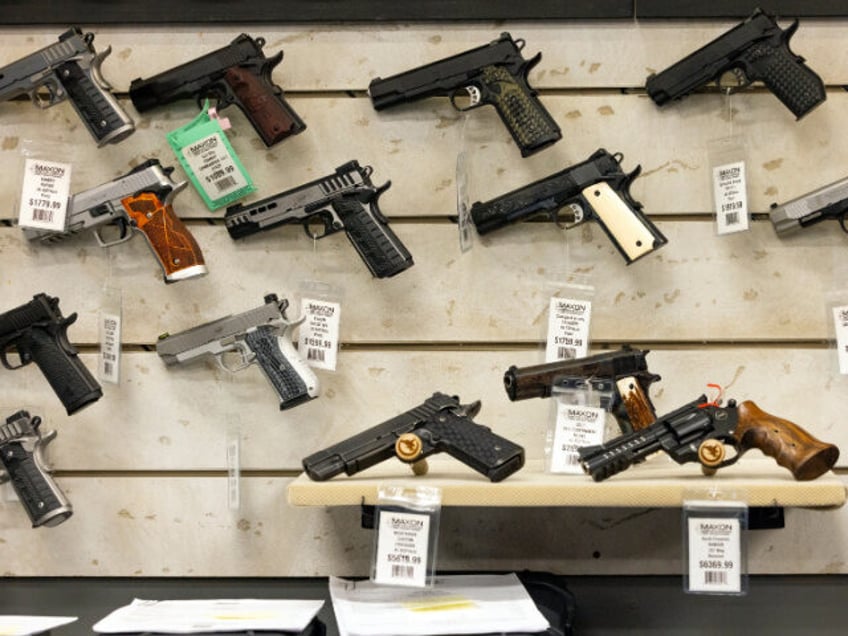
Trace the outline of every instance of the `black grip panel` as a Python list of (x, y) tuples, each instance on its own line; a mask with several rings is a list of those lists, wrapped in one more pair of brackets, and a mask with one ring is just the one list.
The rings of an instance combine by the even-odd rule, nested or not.
[(447, 453), (495, 482), (499, 482), (520, 469), (524, 464), (524, 448), (494, 433), (487, 427), (473, 422), (470, 418), (457, 415), (449, 410), (442, 410), (422, 428), (415, 432), (427, 444)]
[(53, 526), (57, 525), (72, 515), (72, 509), (48, 474), (44, 473), (36, 462), (34, 455), (26, 450), (21, 443), (13, 442), (0, 447), (0, 459), (11, 480), (12, 485), (35, 528), (42, 525)]
[(128, 115), (122, 110), (108, 90), (100, 87), (76, 62), (70, 61), (58, 66), (57, 75), (71, 102), (89, 131), (99, 144), (118, 142), (133, 132), (134, 126)]
[(486, 87), (488, 95), (510, 133), (520, 149), (523, 158), (543, 149), (561, 139), (561, 130), (523, 79), (513, 77), (506, 68), (492, 65), (484, 68), (480, 80)]
[(76, 351), (67, 340), (63, 327), (48, 330), (36, 327), (31, 329), (18, 341), (17, 346), (21, 356), (29, 355), (42, 372), (70, 415), (87, 405), (99, 399), (102, 395), (101, 387), (80, 360)]
[(410, 253), (389, 227), (387, 223), (369, 210), (363, 203), (352, 197), (344, 197), (332, 201), (333, 209), (342, 221), (347, 236), (374, 277), (379, 278), (391, 277), (409, 268), (414, 264)]
[(312, 399), (310, 392), (304, 379), (284, 355), (279, 346), (277, 333), (274, 327), (260, 326), (246, 334), (245, 341), (249, 348), (256, 356), (256, 361), (279, 396), (281, 410), (294, 407)]
[(747, 56), (751, 61), (752, 79), (761, 79), (782, 103), (799, 119), (826, 100), (825, 87), (820, 77), (803, 63), (803, 59), (795, 55), (784, 45), (773, 47), (765, 43), (760, 43), (751, 48)]

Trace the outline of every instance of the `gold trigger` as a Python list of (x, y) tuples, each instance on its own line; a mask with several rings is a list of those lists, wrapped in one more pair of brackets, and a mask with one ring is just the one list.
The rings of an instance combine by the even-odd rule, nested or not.
[(722, 73), (716, 81), (716, 84), (721, 91), (731, 92), (748, 86), (752, 83), (742, 68), (738, 67), (734, 67)]

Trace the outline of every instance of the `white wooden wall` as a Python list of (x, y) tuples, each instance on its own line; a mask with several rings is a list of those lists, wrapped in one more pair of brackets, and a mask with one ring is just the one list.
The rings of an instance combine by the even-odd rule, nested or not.
[[(2, 415), (27, 406), (60, 433), (49, 454), (76, 514), (57, 529), (32, 530), (17, 502), (0, 501), (0, 572), (8, 576), (366, 575), (371, 542), (354, 509), (308, 509), (287, 507), (285, 491), (305, 455), (411, 407), (437, 389), (484, 402), (479, 421), (525, 446), (529, 458), (540, 459), (551, 405), (542, 400), (511, 404), (501, 388), (504, 368), (538, 362), (547, 299), (569, 270), (596, 288), (592, 337), (598, 346), (649, 345), (651, 369), (664, 377), (653, 392), (660, 413), (695, 398), (709, 381), (722, 383), (733, 398), (750, 400), (848, 449), (843, 413), (848, 379), (837, 372), (825, 302), (834, 292), (846, 289), (848, 240), (832, 222), (789, 240), (777, 239), (768, 220), (756, 220), (750, 232), (719, 238), (710, 219), (707, 140), (735, 132), (747, 142), (750, 205), (755, 213), (847, 175), (844, 135), (848, 127), (848, 23), (805, 20), (792, 43), (829, 85), (827, 102), (798, 124), (773, 96), (760, 90), (729, 99), (717, 94), (695, 96), (660, 112), (639, 88), (649, 72), (663, 68), (729, 27), (730, 23), (647, 24), (613, 23), (249, 27), (244, 32), (267, 38), (266, 53), (286, 52), (274, 75), (309, 128), (267, 151), (239, 112), (230, 112), (233, 144), (264, 197), (329, 173), (350, 158), (374, 166), (374, 181), (393, 180), (380, 205), (415, 258), (415, 267), (390, 280), (372, 280), (343, 235), (314, 244), (294, 226), (235, 243), (226, 231), (190, 188), (175, 203), (203, 248), (211, 274), (204, 278), (166, 287), (142, 239), (105, 252), (89, 237), (48, 248), (27, 244), (17, 227), (0, 224), (0, 311), (15, 307), (41, 291), (60, 297), (63, 311), (80, 313), (69, 334), (94, 370), (100, 290), (106, 284), (122, 288), (125, 351), (121, 386), (105, 385), (101, 401), (70, 419), (36, 369), (0, 373)], [(571, 573), (678, 573), (681, 565), (678, 509), (511, 509), (466, 508), (445, 510), (440, 566), (449, 569), (541, 568)], [(319, 372), (324, 390), (320, 399), (282, 414), (258, 369), (229, 378), (212, 364), (167, 370), (150, 347), (159, 335), (258, 306), (268, 291), (291, 298), (306, 278), (344, 286), (341, 365), (335, 374)], [(461, 254), (456, 229), (456, 153), (468, 150), (472, 197), (486, 199), (585, 159), (599, 147), (624, 154), (624, 167), (644, 167), (632, 190), (669, 240), (668, 246), (628, 268), (597, 226), (562, 232), (548, 224), (527, 224), (490, 235)], [(527, 41), (527, 55), (544, 52), (530, 79), (563, 131), (562, 142), (524, 160), (493, 113), (478, 111), (468, 122), (441, 99), (377, 114), (364, 91), (373, 76), (386, 76), (491, 41), (504, 29)], [(97, 150), (67, 103), (43, 113), (24, 101), (0, 105), (0, 219), (15, 218), (23, 147), (45, 141), (65, 143), (74, 159), (74, 191), (94, 186), (151, 157), (176, 166), (163, 134), (195, 116), (192, 102), (136, 117), (138, 132), (117, 146)], [(751, 533), (751, 573), (848, 573), (847, 511), (792, 509), (785, 530)], [(95, 45), (114, 49), (102, 70), (124, 97), (131, 79), (148, 76), (230, 42), (240, 28), (98, 28)], [(53, 42), (58, 32), (34, 28), (2, 31), (1, 64)], [(242, 508), (227, 508), (225, 442), (234, 429), (241, 438)]]

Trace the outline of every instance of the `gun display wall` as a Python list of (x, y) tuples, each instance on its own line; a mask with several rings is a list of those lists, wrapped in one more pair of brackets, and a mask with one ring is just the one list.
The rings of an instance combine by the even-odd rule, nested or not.
[[(252, 127), (248, 116), (233, 107), (218, 114), (231, 120), (226, 135), (257, 189), (229, 210), (211, 211), (190, 185), (165, 134), (187, 124), (199, 113), (190, 97), (139, 114), (130, 99), (132, 79), (152, 76), (228, 46), (241, 31), (231, 26), (95, 28), (98, 52), (112, 47), (99, 66), (119, 105), (135, 121), (132, 136), (98, 147), (84, 122), (67, 102), (42, 111), (18, 98), (0, 104), (0, 314), (29, 302), (38, 292), (60, 299), (64, 317), (77, 313), (67, 335), (84, 367), (96, 369), (104, 286), (121, 290), (123, 373), (119, 385), (104, 384), (102, 398), (70, 418), (34, 365), (13, 372), (0, 369), (0, 405), (5, 419), (22, 409), (59, 433), (48, 450), (55, 481), (73, 505), (74, 514), (55, 528), (31, 529), (16, 502), (0, 501), (0, 559), (8, 576), (287, 576), (366, 575), (372, 535), (358, 528), (358, 509), (299, 509), (285, 505), (286, 487), (302, 471), (304, 458), (403, 413), (437, 391), (482, 402), (474, 421), (523, 449), (522, 461), (542, 462), (551, 405), (546, 400), (512, 402), (504, 390), (504, 372), (543, 362), (540, 348), (551, 289), (577, 275), (593, 287), (592, 354), (625, 344), (651, 350), (650, 367), (663, 381), (650, 388), (657, 416), (674, 412), (716, 381), (741, 403), (748, 400), (843, 449), (848, 439), (841, 423), (847, 377), (838, 371), (827, 301), (844, 289), (846, 236), (833, 219), (784, 237), (772, 225), (769, 204), (790, 202), (848, 176), (840, 133), (848, 127), (846, 23), (803, 20), (790, 45), (821, 78), (827, 97), (797, 120), (763, 85), (731, 95), (701, 85), (685, 99), (658, 107), (645, 90), (646, 80), (730, 31), (739, 22), (276, 26), (245, 28), (271, 58), (282, 50), (285, 59), (267, 72), (307, 128), (269, 147)], [(520, 569), (542, 558), (548, 568), (576, 574), (679, 573), (679, 509), (451, 509), (444, 517), (440, 568)], [(160, 180), (147, 214), (172, 210), (194, 238), (190, 265), (151, 238), (101, 248), (83, 233), (56, 241), (29, 240), (16, 223), (24, 151), (62, 149), (73, 163), (72, 193), (83, 193), (158, 165), (175, 169)], [(301, 283), (317, 279), (344, 290), (339, 368), (316, 373), (321, 392), (298, 392), (294, 408), (280, 409), (295, 373), (229, 373), (210, 361), (174, 366), (163, 354), (168, 338), (188, 332), (191, 341), (166, 354), (269, 351), (261, 328), (278, 317), (238, 323), (268, 293), (291, 303), (285, 318), (293, 322)], [(620, 163), (610, 208), (617, 214), (564, 230), (551, 220), (511, 223), (460, 248), (456, 189), (468, 188), (469, 202), (488, 202), (580, 164), (600, 150)], [(378, 111), (367, 91), (372, 81), (455, 57), (511, 33), (523, 45), (527, 86), (514, 81), (516, 100), (464, 114), (444, 96)], [(751, 538), (749, 570), (753, 573), (845, 572), (844, 510), (789, 510), (787, 529)], [(710, 178), (709, 141), (729, 134), (745, 139), (749, 206), (754, 215), (749, 232), (717, 236)], [(253, 219), (280, 198), (285, 209), (311, 210), (299, 193), (337, 195), (332, 178), (368, 181), (369, 195), (339, 198), (321, 228), (282, 227), (234, 241), (227, 219), (253, 207)], [(525, 158), (502, 119), (520, 127), (529, 94), (547, 110), (562, 138)], [(54, 44), (60, 32), (41, 27), (6, 30), (0, 66)], [(237, 439), (241, 485), (236, 509), (228, 498), (228, 451)], [(650, 243), (637, 255), (619, 245), (629, 228), (621, 219), (636, 218)], [(229, 317), (242, 328), (214, 345), (194, 331)], [(108, 197), (109, 210), (131, 218), (136, 191)], [(234, 103), (245, 105), (238, 78), (229, 78)], [(348, 241), (339, 227), (352, 217), (360, 223)], [(577, 181), (582, 197), (599, 181)], [(699, 473), (697, 466), (681, 467), (681, 479)]]

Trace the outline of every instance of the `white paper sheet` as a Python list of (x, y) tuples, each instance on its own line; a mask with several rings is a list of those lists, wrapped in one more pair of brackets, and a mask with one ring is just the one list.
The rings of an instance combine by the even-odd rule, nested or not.
[(176, 600), (158, 601), (135, 599), (131, 604), (116, 610), (93, 626), (93, 630), (100, 633), (143, 632), (158, 632), (182, 634), (218, 631), (273, 630), (298, 632), (303, 630), (315, 616), (324, 603), (320, 600), (265, 600), (243, 599), (189, 600)]
[(9, 615), (0, 615), (0, 635), (5, 636), (24, 636), (41, 633), (68, 624), (77, 620), (77, 617), (51, 616)]
[(330, 581), (330, 591), (339, 630), (341, 636), (420, 636), (426, 635), (527, 632), (542, 632), (550, 625), (539, 611), (516, 575), (503, 575), (462, 575), (437, 577), (431, 588), (417, 589), (378, 586), (369, 580), (353, 582), (333, 577)]

